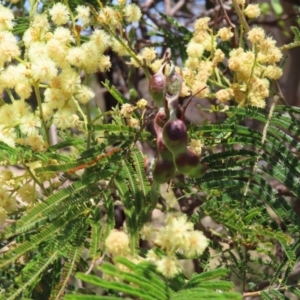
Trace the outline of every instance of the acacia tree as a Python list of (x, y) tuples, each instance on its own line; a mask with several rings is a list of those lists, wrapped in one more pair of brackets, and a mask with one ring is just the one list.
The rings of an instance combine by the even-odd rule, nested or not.
[[(1, 271), (1, 299), (194, 299), (239, 299), (259, 296), (263, 299), (289, 299), (300, 295), (297, 283), (298, 237), (300, 222), (293, 205), (300, 195), (298, 154), (299, 142), (299, 108), (287, 106), (277, 81), (282, 75), (282, 51), (299, 45), (300, 33), (294, 26), (295, 42), (279, 47), (262, 27), (250, 24), (261, 15), (260, 6), (234, 0), (230, 12), (227, 4), (219, 2), (220, 8), (206, 13), (216, 17), (198, 16), (183, 26), (193, 7), (179, 0), (173, 7), (166, 5), (166, 14), (160, 14), (161, 20), (153, 18), (152, 1), (141, 6), (121, 0), (116, 3), (95, 3), (32, 1), (25, 4), (12, 1), (0, 6), (0, 85), (3, 97), (0, 108), (0, 157), (3, 168), (0, 175)], [(95, 78), (100, 84), (109, 109), (101, 111), (93, 83)], [(194, 106), (195, 123), (189, 119), (188, 107)], [(162, 212), (159, 224), (153, 219), (158, 211)], [(183, 259), (192, 262), (193, 268), (184, 266)], [(147, 93), (143, 93), (141, 82), (146, 80)], [(250, 121), (260, 124), (255, 129)], [(22, 166), (21, 174), (15, 167)], [(211, 219), (209, 225), (202, 220)]]

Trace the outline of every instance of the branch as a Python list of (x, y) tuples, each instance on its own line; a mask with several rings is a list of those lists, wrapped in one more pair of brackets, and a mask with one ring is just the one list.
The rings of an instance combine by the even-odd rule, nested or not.
[(182, 6), (186, 3), (186, 0), (182, 0), (178, 1), (174, 7), (170, 10), (170, 16), (174, 16), (175, 15), (177, 11), (179, 11)]
[(220, 6), (221, 7), (225, 18), (227, 22), (230, 27), (234, 28), (236, 27), (231, 21), (228, 15), (224, 6), (223, 5), (222, 0), (218, 0), (218, 2)]
[(239, 18), (240, 22), (242, 25), (246, 33), (251, 30), (250, 29), (250, 28), (240, 7), (237, 1), (238, 0), (232, 0), (233, 5), (236, 12)]

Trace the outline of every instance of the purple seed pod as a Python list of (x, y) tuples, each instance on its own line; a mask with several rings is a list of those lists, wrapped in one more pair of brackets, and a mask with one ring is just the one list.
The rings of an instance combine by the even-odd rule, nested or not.
[(175, 167), (173, 161), (165, 160), (158, 158), (155, 162), (153, 170), (153, 178), (155, 183), (160, 184), (165, 183), (169, 181), (174, 177), (175, 173)]
[(194, 152), (191, 150), (187, 149), (185, 153), (179, 153), (174, 159), (175, 165), (178, 171), (182, 173), (191, 177), (202, 177), (205, 173), (207, 169), (207, 164), (202, 164), (201, 165), (199, 156)]
[(179, 153), (186, 152), (186, 151), (188, 140), (187, 130), (185, 125), (183, 121), (175, 117), (171, 119), (167, 122), (163, 128), (163, 138), (166, 145), (169, 150), (175, 155)]
[(167, 121), (167, 119), (164, 108), (160, 108), (155, 117), (154, 122), (154, 129), (156, 133), (157, 137), (158, 136), (162, 135), (162, 131), (163, 127)]
[(160, 157), (164, 160), (168, 160), (173, 162), (173, 155), (171, 151), (167, 148), (163, 139), (162, 135), (158, 135), (160, 136), (157, 136), (157, 150)]
[(158, 106), (158, 107), (162, 107), (163, 106), (163, 102), (165, 98), (167, 89), (167, 82), (166, 77), (163, 73), (163, 70), (166, 64), (166, 61), (160, 68), (157, 73), (156, 73), (150, 78), (149, 85), (149, 92), (152, 98)]
[(179, 172), (186, 174), (187, 174), (194, 168), (198, 165), (199, 160), (199, 156), (194, 152), (188, 149), (186, 149), (186, 152), (180, 153), (177, 155), (176, 155), (174, 159), (176, 167), (177, 168)]

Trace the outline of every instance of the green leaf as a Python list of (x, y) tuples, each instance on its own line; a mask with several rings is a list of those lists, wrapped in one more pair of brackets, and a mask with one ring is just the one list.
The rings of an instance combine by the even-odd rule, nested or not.
[(292, 26), (290, 27), (292, 31), (294, 34), (294, 41), (296, 42), (300, 41), (300, 33), (298, 28), (294, 26)]
[(110, 87), (110, 83), (107, 79), (105, 82), (102, 82), (103, 85), (108, 91), (119, 103), (120, 104), (128, 103), (129, 101), (115, 88), (117, 87), (111, 86)]

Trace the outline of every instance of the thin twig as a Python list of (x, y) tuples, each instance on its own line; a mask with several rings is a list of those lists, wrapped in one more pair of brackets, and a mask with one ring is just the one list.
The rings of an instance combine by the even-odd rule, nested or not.
[(250, 28), (240, 7), (237, 1), (238, 0), (232, 0), (232, 3), (241, 23), (246, 33), (250, 31)]
[[(276, 88), (278, 96), (279, 96), (279, 101), (283, 104), (287, 106), (288, 106), (288, 104), (281, 90), (280, 86), (278, 82), (278, 80), (273, 80), (273, 82)], [(293, 112), (288, 112), (289, 116), (294, 119), (296, 119), (295, 114), (294, 116)]]
[(105, 254), (103, 254), (99, 259), (95, 260), (93, 260), (89, 268), (85, 273), (86, 275), (90, 274), (90, 273), (94, 267), (94, 266), (96, 263), (98, 267), (99, 266), (102, 265), (104, 260)]
[(300, 47), (300, 41), (296, 41), (296, 42), (291, 43), (287, 45), (285, 45), (281, 47), (280, 48), (281, 51), (289, 50), (293, 48)]
[(165, 13), (168, 17), (170, 15), (171, 9), (171, 5), (170, 0), (166, 0), (164, 1), (165, 3)]
[(206, 86), (204, 87), (198, 91), (193, 95), (192, 95), (188, 101), (188, 103), (186, 104), (182, 113), (181, 120), (185, 119), (184, 118), (185, 113), (188, 106), (194, 97), (196, 96), (202, 91), (207, 88)]
[(218, 0), (218, 2), (220, 6), (221, 7), (225, 18), (227, 22), (230, 27), (234, 28), (236, 27), (231, 21), (228, 15), (224, 6), (223, 5), (222, 0)]
[(178, 1), (174, 7), (170, 10), (170, 14), (168, 15), (173, 16), (175, 15), (177, 11), (179, 11), (182, 6), (186, 3), (186, 0), (182, 0)]

